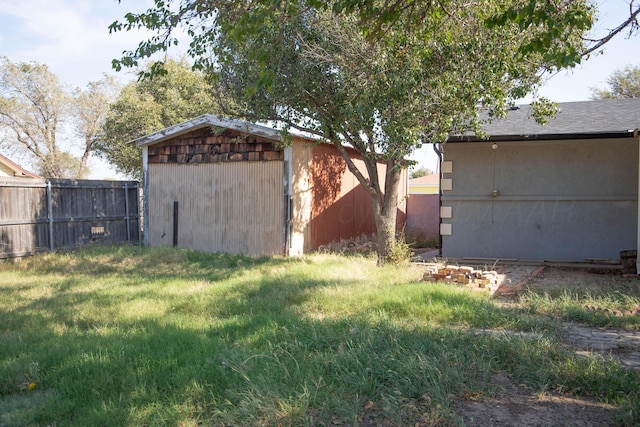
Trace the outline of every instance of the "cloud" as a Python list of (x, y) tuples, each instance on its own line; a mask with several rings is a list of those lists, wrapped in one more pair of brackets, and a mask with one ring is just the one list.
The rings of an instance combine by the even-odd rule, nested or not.
[[(45, 64), (65, 82), (73, 86), (85, 86), (87, 82), (100, 79), (103, 73), (115, 74), (110, 65), (113, 58), (119, 58), (124, 50), (134, 50), (139, 42), (149, 37), (149, 33), (139, 30), (109, 34), (108, 26), (114, 21), (122, 18), (130, 9), (150, 6), (149, 0), (141, 5), (141, 2), (120, 4), (115, 0), (109, 1), (105, 0), (88, 2), (84, 0), (27, 0), (17, 3), (11, 0), (0, 0), (0, 44), (3, 54), (15, 62), (33, 61)], [(132, 75), (127, 75), (127, 80), (131, 79)]]

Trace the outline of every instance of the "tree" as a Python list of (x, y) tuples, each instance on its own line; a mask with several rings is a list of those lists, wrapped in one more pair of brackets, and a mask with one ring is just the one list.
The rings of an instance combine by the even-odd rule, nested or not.
[[(85, 167), (84, 169), (79, 158), (65, 151), (57, 151), (54, 153), (47, 153), (43, 159), (38, 159), (36, 166), (38, 172), (41, 176), (51, 178), (67, 178), (82, 179), (86, 178), (88, 171)], [(53, 177), (51, 171), (54, 167), (56, 171), (56, 175)]]
[[(64, 87), (55, 74), (51, 73), (46, 65), (35, 63), (14, 63), (4, 56), (0, 61), (0, 128), (5, 136), (0, 143), (6, 147), (10, 147), (28, 154), (41, 175), (50, 178), (83, 178), (88, 174), (87, 162), (92, 150), (92, 143), (95, 138), (94, 132), (102, 119), (107, 100), (100, 91), (107, 81), (90, 83), (86, 92), (78, 89), (72, 94)], [(82, 147), (83, 155), (78, 158), (61, 147), (61, 129), (64, 122), (73, 123), (79, 133), (85, 140)], [(65, 141), (68, 150), (71, 141)]]
[[(141, 179), (141, 150), (128, 142), (134, 139), (206, 113), (214, 114), (219, 111), (218, 104), (213, 95), (213, 91), (204, 74), (191, 69), (186, 62), (169, 60), (164, 65), (164, 73), (126, 85), (121, 91), (115, 102), (110, 105), (109, 112), (102, 129), (101, 137), (95, 144), (96, 152), (116, 167), (120, 172), (137, 179)], [(148, 67), (140, 72), (150, 72)]]
[(607, 81), (609, 89), (591, 88), (592, 94), (592, 99), (634, 98), (640, 98), (640, 66), (628, 66), (621, 70), (614, 71)]
[(83, 151), (80, 161), (80, 169), (78, 176), (85, 176), (87, 172), (87, 161), (96, 144), (102, 137), (102, 130), (109, 111), (109, 105), (115, 100), (117, 91), (119, 87), (114, 78), (110, 76), (105, 75), (102, 80), (95, 82), (89, 82), (85, 90), (76, 89), (74, 95), (74, 101), (72, 107), (73, 114), (75, 118), (75, 128), (77, 133), (83, 140)]
[(2, 57), (0, 64), (0, 126), (9, 131), (9, 136), (3, 141), (3, 145), (9, 145), (30, 153), (37, 161), (41, 173), (46, 177), (58, 178), (63, 176), (60, 165), (56, 161), (61, 155), (56, 140), (60, 123), (66, 112), (68, 97), (57, 77), (49, 71), (48, 66), (35, 63), (12, 63), (8, 58)]
[[(378, 9), (382, 18), (365, 27), (368, 5), (378, 7), (381, 3), (370, 0), (326, 2), (320, 0), (279, 2), (257, 1), (239, 7), (236, 1), (221, 1), (208, 8), (196, 0), (182, 2), (178, 9), (171, 10), (165, 1), (158, 0), (155, 7), (142, 14), (127, 14), (125, 23), (112, 23), (112, 31), (125, 30), (141, 25), (160, 33), (114, 63), (115, 67), (134, 66), (138, 59), (166, 49), (174, 42), (170, 32), (178, 25), (184, 23), (193, 39), (190, 50), (197, 66), (216, 78), (215, 91), (230, 95), (236, 104), (225, 112), (257, 120), (272, 120), (281, 124), (285, 135), (292, 129), (310, 132), (333, 144), (344, 158), (349, 169), (370, 194), (377, 227), (377, 251), (380, 264), (388, 260), (395, 244), (395, 226), (401, 170), (407, 166), (405, 159), (422, 141), (446, 141), (450, 132), (470, 129), (482, 135), (477, 105), (485, 105), (490, 117), (503, 117), (512, 102), (538, 87), (541, 70), (574, 64), (579, 58), (584, 32), (590, 28), (592, 10), (583, 2), (451, 1), (431, 2), (395, 2), (400, 8), (394, 11)], [(553, 21), (523, 24), (529, 15), (510, 14), (524, 3), (524, 12), (553, 17)], [(540, 119), (552, 112), (551, 103), (539, 99), (535, 104)], [(366, 165), (366, 171), (359, 170), (346, 149), (349, 145), (355, 149)], [(385, 176), (378, 176), (377, 162), (386, 164)]]
[(410, 178), (413, 179), (418, 178), (432, 174), (433, 172), (427, 168), (423, 167), (419, 167), (412, 170), (411, 170), (410, 174)]

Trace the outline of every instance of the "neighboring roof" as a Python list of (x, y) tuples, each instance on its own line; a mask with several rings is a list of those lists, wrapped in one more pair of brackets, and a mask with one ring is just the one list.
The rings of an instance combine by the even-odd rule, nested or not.
[(417, 185), (424, 186), (438, 186), (440, 179), (438, 174), (430, 174), (417, 178), (411, 179), (407, 182), (411, 186)]
[(10, 171), (14, 177), (37, 178), (41, 178), (41, 177), (24, 169), (4, 156), (0, 154), (0, 169), (4, 169)]
[[(533, 120), (531, 105), (525, 105), (516, 107), (508, 112), (507, 118), (485, 124), (483, 128), (489, 135), (491, 140), (522, 140), (545, 139), (578, 139), (633, 136), (640, 127), (640, 97), (629, 99), (614, 99), (577, 102), (559, 103), (557, 116), (544, 125), (540, 125)], [(471, 133), (467, 133), (463, 135), (453, 135), (448, 141), (452, 142), (476, 141), (480, 140)]]
[(151, 145), (202, 128), (213, 126), (237, 131), (248, 134), (260, 136), (276, 141), (282, 141), (281, 133), (277, 130), (269, 127), (238, 120), (223, 118), (210, 114), (205, 114), (193, 119), (166, 128), (146, 136), (135, 139), (128, 143), (134, 143), (139, 147)]

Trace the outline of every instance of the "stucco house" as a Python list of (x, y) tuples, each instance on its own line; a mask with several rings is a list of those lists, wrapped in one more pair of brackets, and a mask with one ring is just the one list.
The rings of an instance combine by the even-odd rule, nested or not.
[(434, 243), (438, 241), (439, 231), (439, 192), (440, 174), (429, 174), (418, 178), (409, 179), (408, 184), (407, 215), (407, 221), (405, 234), (408, 241), (420, 243)]
[(42, 178), (37, 175), (26, 170), (6, 157), (0, 154), (0, 177), (6, 177), (29, 178)]
[(583, 260), (619, 259), (619, 252), (638, 248), (638, 194), (640, 99), (621, 99), (580, 102), (560, 103), (557, 117), (541, 127), (532, 119), (529, 105), (510, 110), (507, 118), (485, 125), (489, 140), (480, 140), (471, 134), (454, 136), (442, 146), (441, 216), (442, 253), (443, 257), (536, 260)]
[[(131, 141), (143, 149), (144, 241), (149, 246), (169, 245), (210, 252), (223, 252), (250, 255), (299, 255), (316, 249), (323, 245), (375, 234), (375, 225), (370, 196), (346, 167), (344, 160), (332, 145), (302, 136), (293, 136), (290, 144), (282, 144), (282, 134), (273, 128), (207, 114)], [(403, 228), (406, 217), (406, 171), (400, 189), (398, 212), (398, 230)], [(366, 169), (362, 161), (356, 159), (355, 163), (366, 176)], [(384, 163), (379, 165), (380, 177), (384, 180)]]

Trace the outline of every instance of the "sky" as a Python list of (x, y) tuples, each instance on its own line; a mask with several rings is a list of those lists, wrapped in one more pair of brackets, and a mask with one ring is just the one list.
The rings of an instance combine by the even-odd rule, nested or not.
[[(88, 82), (100, 80), (104, 73), (117, 76), (123, 83), (136, 78), (131, 71), (115, 72), (110, 65), (113, 58), (119, 58), (124, 50), (132, 50), (149, 35), (140, 31), (109, 33), (108, 27), (113, 21), (122, 19), (127, 12), (142, 12), (153, 4), (149, 0), (87, 0), (0, 0), (0, 56), (6, 56), (13, 62), (36, 62), (46, 64), (63, 82), (71, 87), (85, 87)], [(624, 32), (604, 46), (602, 54), (594, 55), (574, 69), (560, 72), (550, 77), (538, 94), (557, 102), (588, 101), (593, 87), (605, 88), (607, 79), (613, 71), (629, 65), (640, 65), (640, 35), (636, 34), (629, 39)], [(598, 0), (599, 19), (593, 30), (595, 36), (605, 34), (628, 16), (628, 0)], [(118, 178), (115, 172), (96, 159), (92, 159), (90, 166), (93, 172), (91, 178)], [(425, 147), (417, 152), (415, 158), (424, 166), (435, 170), (436, 159), (430, 147)], [(175, 50), (175, 57), (180, 56), (184, 50)]]

